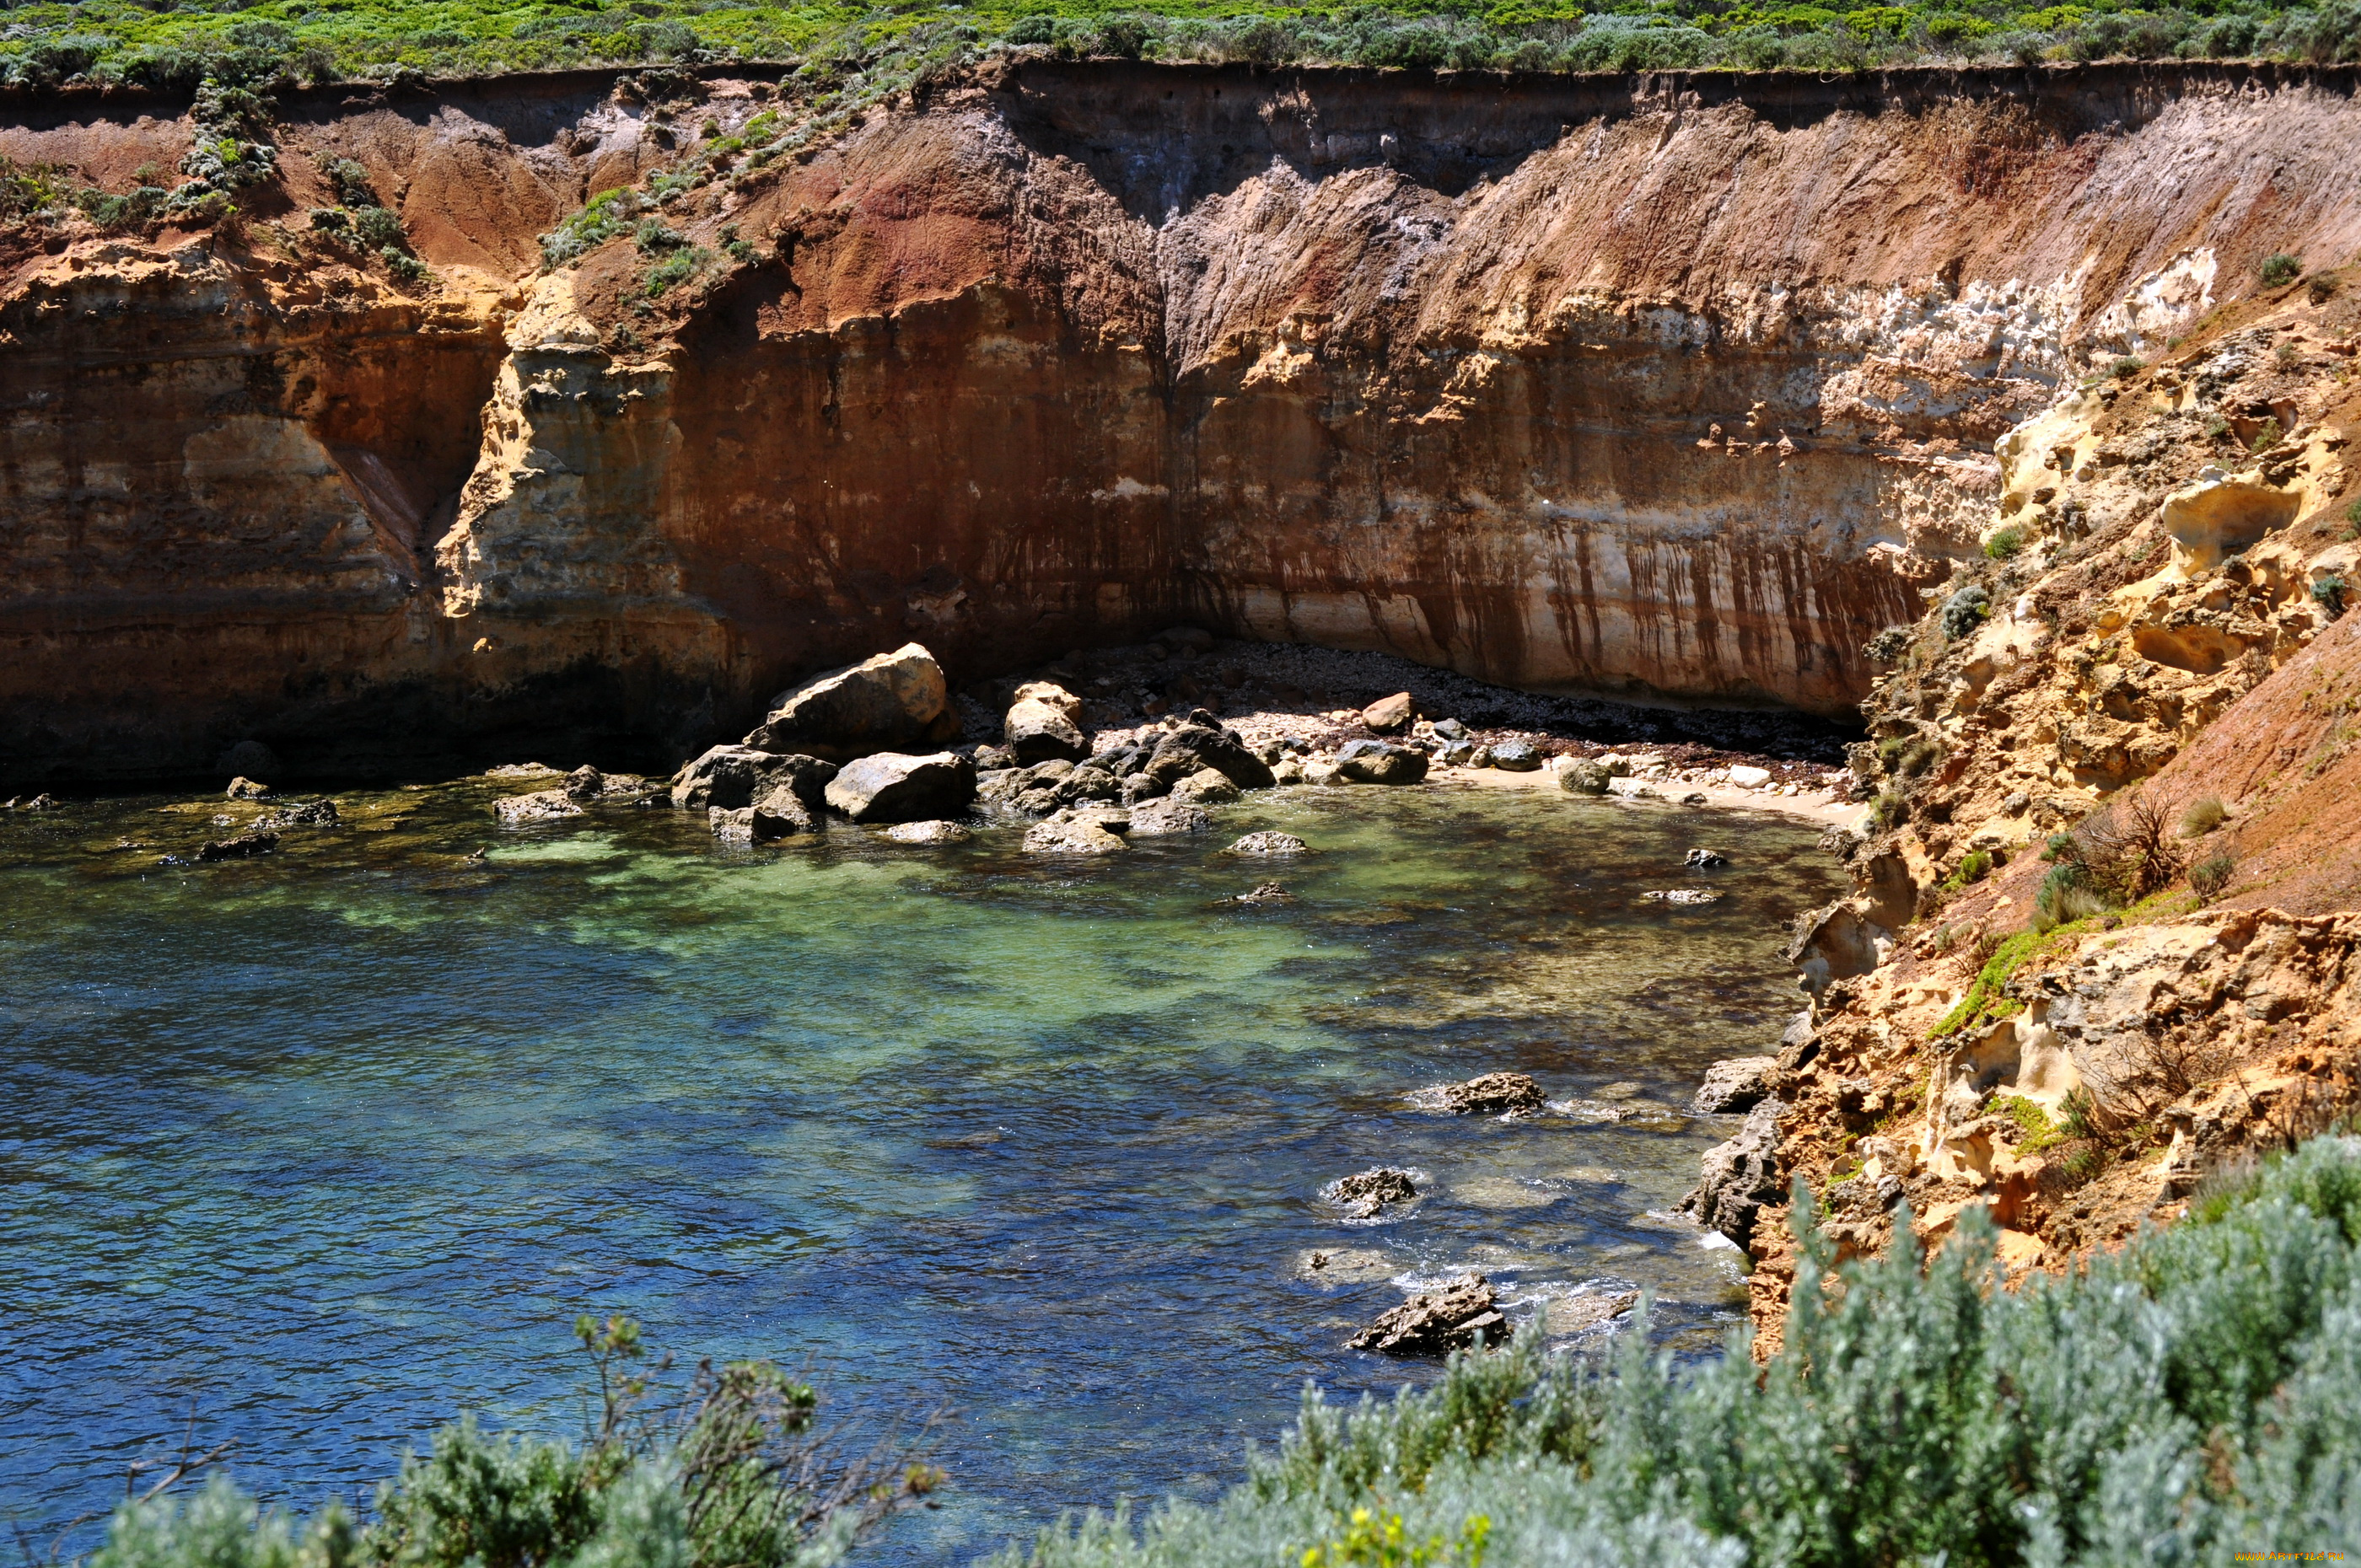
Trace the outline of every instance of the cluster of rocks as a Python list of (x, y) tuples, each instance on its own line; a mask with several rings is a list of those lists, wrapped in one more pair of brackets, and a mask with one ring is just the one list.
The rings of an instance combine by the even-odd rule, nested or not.
[(47, 794), (41, 794), (27, 797), (13, 797), (0, 804), (0, 810), (17, 811), (44, 811), (55, 808), (58, 804), (53, 797)]
[[(1493, 1344), (1505, 1341), (1510, 1331), (1492, 1287), (1479, 1272), (1451, 1280), (1436, 1290), (1420, 1293), (1383, 1315), (1347, 1343), (1349, 1347), (1400, 1356), (1438, 1356), (1474, 1344), (1479, 1334)], [(1455, 1113), (1482, 1113), (1518, 1117), (1543, 1109), (1547, 1100), (1536, 1080), (1522, 1072), (1499, 1070), (1430, 1091), (1441, 1108)], [(1419, 1196), (1412, 1172), (1380, 1166), (1338, 1179), (1322, 1193), (1353, 1219), (1372, 1219)]]

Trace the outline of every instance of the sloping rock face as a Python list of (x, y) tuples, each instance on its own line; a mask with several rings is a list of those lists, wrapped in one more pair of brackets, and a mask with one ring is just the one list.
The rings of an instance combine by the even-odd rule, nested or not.
[[(590, 72), (369, 103), (338, 89), (283, 104), (282, 181), (257, 199), (243, 233), (108, 238), (86, 228), (0, 237), (1, 766), (31, 777), (200, 770), (236, 740), (265, 739), (299, 772), (441, 747), (633, 737), (677, 754), (759, 720), (761, 698), (806, 675), (916, 639), (966, 678), (1190, 618), (1243, 635), (1393, 651), (1510, 685), (1846, 710), (1870, 685), (1861, 646), (1972, 549), (2001, 480), (1992, 444), (2100, 356), (2145, 350), (2235, 291), (2272, 250), (2345, 255), (2361, 240), (2360, 112), (2339, 82), (2269, 68), (2132, 67), (1806, 81), (1690, 76), (1457, 83), (1417, 75), (1037, 61), (992, 68), (795, 160), (701, 187), (666, 218), (718, 258), (707, 280), (649, 302), (628, 239), (542, 276), (533, 242), (588, 195), (686, 156), (651, 112)], [(0, 152), (115, 179), (186, 144), (182, 105), (114, 100), (24, 109), (0, 129)], [(365, 163), (437, 277), (412, 290), (320, 251), (302, 225), (331, 155)], [(697, 112), (732, 128), (771, 103), (768, 84), (716, 77)]]

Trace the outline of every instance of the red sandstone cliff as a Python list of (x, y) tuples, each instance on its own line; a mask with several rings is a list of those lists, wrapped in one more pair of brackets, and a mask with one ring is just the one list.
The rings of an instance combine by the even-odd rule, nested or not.
[[(382, 98), (334, 90), (281, 106), (282, 175), (230, 234), (17, 229), (0, 237), (1, 768), (27, 779), (196, 769), (249, 733), (318, 768), (504, 739), (549, 746), (698, 740), (796, 673), (917, 635), (963, 676), (1187, 617), (1262, 637), (1388, 649), (1513, 685), (1847, 709), (1869, 686), (1860, 647), (1973, 546), (1997, 493), (1992, 443), (2098, 357), (2149, 346), (2244, 287), (2270, 251), (2342, 260), (2361, 240), (2360, 126), (2349, 74), (2145, 67), (1855, 78), (1483, 79), (1026, 61), (875, 115), (819, 150), (691, 189), (665, 220), (720, 252), (726, 226), (752, 254), (648, 303), (629, 239), (542, 276), (533, 238), (596, 192), (681, 162), (706, 117), (730, 130), (766, 105), (762, 83), (725, 81), (670, 115), (583, 74)], [(102, 183), (176, 157), (190, 132), (174, 105), (92, 103), (19, 111), (0, 153), (75, 164)], [(314, 243), (302, 209), (329, 202), (320, 163), (357, 158), (437, 276), (406, 290)]]

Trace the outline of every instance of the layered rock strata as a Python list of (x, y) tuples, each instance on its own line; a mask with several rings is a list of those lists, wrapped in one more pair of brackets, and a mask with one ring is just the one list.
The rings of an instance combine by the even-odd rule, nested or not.
[[(585, 75), (375, 99), (337, 91), (282, 106), (281, 170), (239, 225), (203, 234), (16, 230), (0, 247), (0, 552), (1, 740), (11, 773), (67, 777), (201, 768), (249, 734), (309, 769), (502, 737), (689, 749), (755, 721), (761, 698), (802, 676), (917, 638), (961, 680), (1189, 618), (1239, 634), (1390, 651), (1510, 685), (1847, 710), (1872, 677), (1861, 647), (1972, 550), (2002, 481), (1991, 445), (2099, 356), (2147, 350), (2235, 291), (2268, 252), (2349, 250), (2361, 235), (2350, 83), (2336, 74), (2166, 66), (1805, 81), (1708, 76), (1504, 81), (1030, 60), (1005, 64), (871, 118), (826, 147), (751, 171), (691, 127), (741, 128), (778, 98), (768, 82), (715, 78), (694, 103), (652, 104)], [(94, 102), (21, 110), (0, 151), (113, 180), (189, 133), (177, 105)], [(684, 171), (661, 224), (709, 259), (659, 294), (651, 254), (622, 236), (544, 276), (533, 241), (598, 191), (674, 165)], [(404, 287), (307, 230), (330, 157), (361, 162), (434, 278)]]

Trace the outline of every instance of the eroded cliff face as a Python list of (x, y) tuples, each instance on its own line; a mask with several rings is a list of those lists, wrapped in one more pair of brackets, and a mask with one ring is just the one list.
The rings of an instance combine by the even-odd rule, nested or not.
[(1906, 1221), (1922, 1242), (1938, 1243), (1969, 1207), (1989, 1209), (2011, 1268), (2066, 1268), (2078, 1255), (2175, 1216), (2211, 1171), (2290, 1146), (2361, 1105), (2361, 1012), (2354, 987), (2361, 874), (2351, 808), (2361, 771), (2360, 490), (2351, 456), (2361, 417), (2361, 288), (2349, 267), (2322, 269), (2217, 313), (2148, 365), (2126, 365), (2019, 427), (1998, 444), (2004, 480), (1985, 528), (1995, 556), (1957, 576), (1925, 620), (1883, 644), (1891, 663), (1866, 707), (1873, 736), (1852, 757), (1876, 803), (1868, 835), (1830, 837), (1854, 868), (1855, 896), (1805, 918), (1795, 947), (1815, 996), (1768, 1080), (1780, 1109), (1752, 1190), (1721, 1205), (1756, 1257), (1755, 1315), (1773, 1344), (1793, 1277), (1787, 1182), (1804, 1178), (1841, 1254), (1881, 1252)]
[[(23, 777), (203, 769), (228, 740), (256, 734), (315, 767), (520, 733), (679, 746), (733, 725), (788, 676), (918, 636), (961, 678), (1190, 618), (1243, 635), (1389, 650), (1510, 685), (1849, 711), (1873, 676), (1861, 647), (1973, 552), (2000, 491), (1993, 444), (2099, 358), (2152, 347), (2232, 293), (2273, 250), (2346, 253), (2361, 239), (2348, 80), (2208, 68), (1899, 76), (1831, 83), (1709, 77), (1510, 82), (1025, 61), (994, 68), (756, 172), (701, 150), (776, 102), (761, 81), (710, 81), (694, 102), (652, 105), (587, 75), (394, 100), (324, 97), (282, 109), (281, 176), (234, 234), (16, 232), (0, 258), (0, 361), (5, 766)], [(600, 189), (692, 166), (663, 217), (715, 262), (658, 299), (628, 237), (540, 275), (533, 238)], [(0, 151), (112, 177), (188, 133), (171, 111), (92, 108), (0, 128)], [(331, 156), (358, 159), (436, 276), (410, 288), (307, 232)]]

